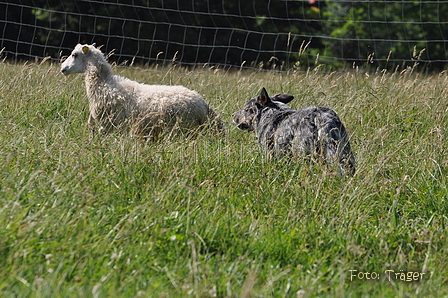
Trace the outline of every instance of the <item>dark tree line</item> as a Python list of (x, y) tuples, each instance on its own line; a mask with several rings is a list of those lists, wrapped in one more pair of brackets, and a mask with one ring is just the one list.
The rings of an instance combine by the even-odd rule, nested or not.
[(319, 58), (319, 62), (334, 67), (340, 67), (353, 64), (385, 68), (404, 66), (417, 61), (435, 70), (443, 69), (447, 59), (447, 49), (448, 25), (444, 17), (448, 14), (448, 2), (422, 1), (314, 1), (288, 0), (256, 1), (231, 0), (215, 1), (141, 0), (112, 2), (108, 1), (15, 0), (0, 3), (0, 20), (1, 48), (5, 48), (5, 52), (24, 59), (49, 56), (57, 58), (62, 49), (65, 53), (77, 43), (95, 43), (105, 47), (105, 51), (116, 49), (115, 60), (135, 59), (135, 63), (153, 63), (157, 60), (163, 61), (176, 60), (186, 64), (197, 64), (206, 63), (239, 66), (244, 63), (248, 66), (263, 63), (265, 68), (274, 64), (289, 67), (309, 67)]

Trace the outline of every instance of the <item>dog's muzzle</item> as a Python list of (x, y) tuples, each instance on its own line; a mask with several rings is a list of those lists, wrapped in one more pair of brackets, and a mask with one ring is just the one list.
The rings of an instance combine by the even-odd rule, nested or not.
[(242, 123), (240, 123), (237, 125), (238, 129), (243, 130), (250, 130), (250, 125), (244, 122)]
[(250, 118), (246, 117), (246, 115), (244, 111), (238, 111), (232, 114), (232, 119), (235, 124), (236, 124), (238, 129), (243, 130), (249, 131), (253, 131), (254, 129), (251, 116)]
[(233, 122), (237, 125), (237, 128), (241, 130), (246, 130), (250, 129), (250, 125), (247, 123), (243, 121), (241, 121), (240, 112), (236, 112), (232, 114), (232, 118)]

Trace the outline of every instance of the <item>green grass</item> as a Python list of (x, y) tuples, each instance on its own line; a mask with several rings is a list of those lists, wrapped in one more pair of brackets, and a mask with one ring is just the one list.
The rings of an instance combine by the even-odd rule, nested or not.
[[(425, 76), (407, 71), (400, 73), (380, 73), (369, 76), (357, 71), (323, 74), (312, 71), (304, 73), (227, 72), (219, 69), (197, 69), (192, 71), (175, 67), (158, 69), (116, 68), (115, 73), (146, 83), (181, 84), (200, 92), (222, 116), (229, 130), (225, 138), (207, 132), (194, 138), (178, 138), (147, 145), (123, 135), (97, 136), (90, 140), (87, 124), (88, 108), (82, 75), (61, 76), (58, 65), (43, 64), (11, 65), (3, 63), (0, 67), (0, 262), (0, 297), (416, 297), (448, 297), (448, 250), (447, 233), (448, 209), (447, 74)], [(272, 94), (283, 92), (296, 95), (291, 107), (297, 108), (313, 104), (329, 106), (336, 110), (349, 130), (358, 166), (355, 176), (345, 179), (327, 172), (319, 166), (301, 161), (267, 160), (257, 146), (254, 135), (234, 129), (229, 116), (264, 86)], [(389, 280), (386, 270), (425, 273), (422, 281)], [(349, 270), (379, 274), (377, 280), (360, 280)]]

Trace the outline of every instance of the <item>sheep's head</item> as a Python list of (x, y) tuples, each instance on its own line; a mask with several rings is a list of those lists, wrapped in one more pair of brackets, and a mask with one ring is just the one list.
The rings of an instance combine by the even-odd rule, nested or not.
[(78, 44), (74, 49), (69, 57), (63, 62), (61, 66), (61, 70), (62, 74), (66, 75), (76, 73), (81, 73), (85, 71), (88, 57), (92, 51), (96, 50), (95, 45), (89, 45), (85, 44), (85, 45)]

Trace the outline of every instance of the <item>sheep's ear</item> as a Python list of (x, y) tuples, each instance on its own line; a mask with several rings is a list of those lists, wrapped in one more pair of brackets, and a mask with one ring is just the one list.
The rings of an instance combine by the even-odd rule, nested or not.
[(274, 96), (273, 95), (272, 100), (281, 102), (286, 104), (293, 100), (294, 98), (294, 96), (286, 94), (278, 94)]
[(88, 53), (90, 49), (89, 46), (86, 45), (82, 47), (82, 51), (85, 55), (86, 54)]
[(95, 47), (96, 47), (96, 43), (94, 43), (90, 46)]
[(263, 106), (266, 106), (269, 102), (270, 104), (271, 100), (265, 88), (263, 87), (261, 91), (259, 96), (257, 98), (258, 102)]

